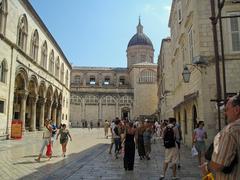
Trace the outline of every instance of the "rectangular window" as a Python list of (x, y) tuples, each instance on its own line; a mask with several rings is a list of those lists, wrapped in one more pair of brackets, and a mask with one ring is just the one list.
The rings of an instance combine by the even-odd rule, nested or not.
[(119, 83), (120, 85), (124, 85), (125, 83), (125, 79), (124, 78), (120, 78)]
[(188, 62), (192, 63), (193, 57), (193, 38), (192, 27), (191, 27), (188, 33), (188, 37), (189, 51), (189, 59), (190, 61)]
[(96, 84), (95, 77), (90, 77), (90, 83), (91, 85), (95, 85)]
[(107, 76), (104, 80), (104, 85), (109, 85), (110, 83), (110, 78), (108, 77)]
[[(231, 49), (233, 52), (237, 52), (240, 51), (240, 17), (235, 17), (233, 18), (229, 18), (230, 26), (230, 33)], [(240, 15), (240, 13), (238, 12), (228, 13), (229, 16), (233, 16)]]
[(0, 113), (4, 113), (4, 101), (0, 100)]

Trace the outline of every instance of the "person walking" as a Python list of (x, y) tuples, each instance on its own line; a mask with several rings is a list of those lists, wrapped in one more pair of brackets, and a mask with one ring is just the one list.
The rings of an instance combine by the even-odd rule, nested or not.
[[(37, 159), (35, 159), (35, 161), (40, 162), (40, 160), (42, 156), (43, 152), (45, 148), (48, 144), (51, 144), (52, 130), (51, 123), (50, 125), (50, 120), (46, 119), (44, 123), (43, 138), (42, 142), (42, 146), (39, 154)], [(50, 155), (49, 160), (51, 157)]]
[(108, 136), (109, 123), (106, 119), (104, 125), (104, 134), (107, 140)]
[(136, 130), (133, 126), (133, 123), (131, 122), (126, 122), (125, 137), (123, 141), (124, 141), (124, 169), (130, 171), (132, 171), (134, 168), (135, 150), (135, 145), (134, 138)]
[(144, 145), (143, 134), (145, 130), (145, 127), (143, 121), (140, 121), (139, 124), (139, 126), (136, 131), (136, 140), (137, 144), (138, 154), (140, 158), (140, 160), (144, 159), (146, 155), (145, 152)]
[(168, 165), (171, 161), (172, 165), (173, 175), (172, 179), (177, 179), (176, 174), (176, 165), (178, 157), (176, 145), (176, 128), (174, 128), (174, 122), (177, 120), (174, 118), (169, 118), (169, 124), (164, 128), (163, 133), (163, 138), (165, 150), (165, 159), (163, 165), (163, 173), (160, 177), (160, 180), (164, 179), (165, 177), (168, 166)]
[(235, 180), (239, 179), (240, 175), (240, 118), (240, 94), (238, 94), (228, 99), (225, 110), (225, 114), (227, 118), (228, 125), (223, 128), (214, 138), (213, 152), (211, 157), (211, 161), (207, 163), (207, 162), (203, 164), (200, 168), (203, 176), (207, 175), (207, 174), (211, 173), (215, 174), (215, 180)]
[(115, 119), (113, 119), (110, 126), (111, 138), (111, 142), (109, 150), (109, 154), (113, 153), (112, 152), (111, 153), (112, 149), (114, 143), (114, 140), (113, 133), (114, 135), (113, 130), (115, 127), (115, 121), (118, 120), (117, 118)]
[(151, 146), (152, 130), (151, 124), (146, 118), (145, 123), (146, 123), (145, 126), (146, 127), (144, 133), (143, 131), (143, 136), (144, 148), (147, 161), (148, 160), (150, 160)]
[(62, 154), (64, 158), (66, 155), (66, 149), (68, 141), (68, 137), (69, 137), (71, 142), (72, 140), (72, 138), (70, 134), (68, 129), (66, 129), (66, 124), (63, 124), (61, 129), (59, 131), (56, 138), (57, 141), (59, 134), (60, 136), (60, 143), (62, 146)]
[(199, 121), (198, 126), (194, 131), (193, 134), (193, 141), (192, 146), (196, 146), (195, 147), (198, 153), (198, 158), (199, 166), (203, 164), (205, 160), (204, 157), (206, 147), (205, 143), (205, 139), (207, 139), (207, 134), (204, 128), (202, 127), (204, 127), (204, 123), (203, 121)]
[(113, 135), (115, 147), (115, 158), (118, 159), (118, 155), (120, 151), (121, 146), (120, 131), (120, 121), (119, 119), (115, 121), (115, 126), (113, 130)]

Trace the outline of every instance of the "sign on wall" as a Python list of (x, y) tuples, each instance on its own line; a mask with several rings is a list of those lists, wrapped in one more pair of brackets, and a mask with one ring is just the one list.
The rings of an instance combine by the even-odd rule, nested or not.
[(22, 138), (22, 121), (20, 120), (12, 120), (11, 131), (11, 138), (18, 139)]

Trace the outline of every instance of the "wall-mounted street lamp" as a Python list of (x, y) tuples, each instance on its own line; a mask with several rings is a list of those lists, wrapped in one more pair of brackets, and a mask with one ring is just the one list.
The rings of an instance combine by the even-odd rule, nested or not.
[[(182, 74), (184, 82), (185, 83), (189, 83), (190, 79), (191, 73), (193, 70), (195, 68), (202, 73), (201, 68), (206, 67), (208, 65), (208, 61), (205, 57), (201, 56), (197, 56), (193, 58), (193, 61), (192, 59), (193, 64), (184, 64), (184, 68)], [(190, 67), (192, 68), (189, 68)]]

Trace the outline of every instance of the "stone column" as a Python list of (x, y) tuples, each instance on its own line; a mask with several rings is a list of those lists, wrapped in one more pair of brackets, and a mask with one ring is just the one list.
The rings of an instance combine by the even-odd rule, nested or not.
[(101, 99), (99, 103), (98, 106), (99, 104), (98, 109), (98, 121), (100, 122), (102, 119), (102, 106)]
[(50, 119), (51, 117), (52, 105), (52, 101), (51, 100), (47, 100), (48, 107), (47, 112), (47, 118)]
[(86, 121), (86, 109), (85, 100), (84, 98), (83, 105), (83, 120)]
[(57, 103), (55, 100), (52, 105), (52, 118), (53, 124), (57, 125), (56, 124), (56, 120), (57, 112)]
[(31, 116), (30, 127), (30, 131), (36, 131), (36, 107), (37, 97), (36, 96), (32, 96), (31, 98), (30, 96), (31, 106)]
[(116, 117), (119, 117), (120, 119), (119, 114), (119, 104), (120, 103), (116, 102)]
[(25, 131), (25, 121), (26, 107), (26, 102), (28, 94), (27, 92), (22, 92), (19, 94), (21, 97), (21, 107), (20, 116), (20, 120), (22, 120), (22, 131)]
[(62, 110), (62, 106), (60, 103), (57, 108), (57, 114), (56, 125), (59, 126), (61, 122)]
[(46, 99), (41, 97), (39, 100), (40, 106), (41, 106), (40, 109), (40, 121), (39, 125), (40, 127), (39, 126), (40, 130), (43, 130), (44, 124), (44, 119), (45, 109), (45, 105)]

